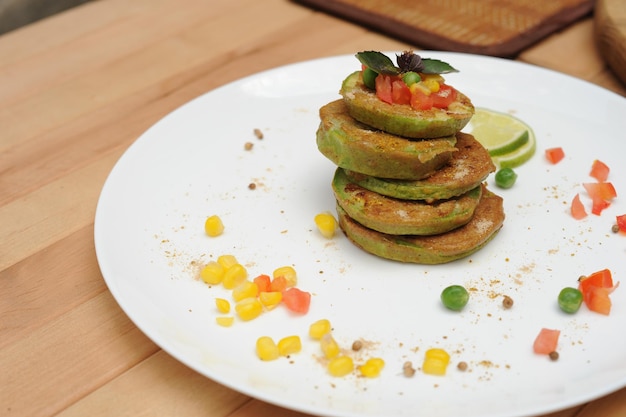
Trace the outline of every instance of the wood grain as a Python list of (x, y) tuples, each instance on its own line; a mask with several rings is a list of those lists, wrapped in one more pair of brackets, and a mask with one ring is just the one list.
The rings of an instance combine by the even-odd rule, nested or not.
[(121, 310), (108, 292), (102, 292), (48, 323), (29, 332), (27, 336), (2, 347), (0, 366), (3, 370), (0, 382), (0, 402), (3, 406), (2, 412), (12, 413), (6, 415), (33, 416), (47, 416), (55, 414), (157, 351), (157, 347), (138, 330)]
[[(91, 223), (89, 225), (43, 249), (36, 254), (0, 272), (0, 310), (0, 315), (3, 319), (0, 325), (0, 348), (16, 341), (65, 314), (92, 298), (106, 291), (106, 285), (99, 275), (99, 270), (92, 241), (93, 232)], [(51, 277), (64, 277), (52, 281)], [(68, 263), (67, 258), (74, 261)], [(42, 270), (47, 272), (42, 274)]]
[(230, 415), (251, 400), (247, 397), (218, 384), (184, 366), (161, 350), (145, 360), (91, 393), (60, 413), (57, 417), (104, 417), (108, 416), (125, 417), (134, 417), (139, 415), (154, 416), (174, 416), (197, 417)]

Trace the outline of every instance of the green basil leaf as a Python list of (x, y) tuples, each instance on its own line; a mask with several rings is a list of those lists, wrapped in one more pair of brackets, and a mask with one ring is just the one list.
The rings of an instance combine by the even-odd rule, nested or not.
[(356, 54), (357, 59), (364, 65), (370, 68), (376, 72), (380, 74), (393, 75), (397, 75), (401, 73), (400, 69), (394, 65), (393, 61), (388, 57), (382, 53), (377, 51), (364, 51)]
[(443, 74), (455, 72), (460, 72), (447, 63), (440, 60), (434, 59), (423, 58), (422, 60), (423, 68), (421, 72), (428, 74)]

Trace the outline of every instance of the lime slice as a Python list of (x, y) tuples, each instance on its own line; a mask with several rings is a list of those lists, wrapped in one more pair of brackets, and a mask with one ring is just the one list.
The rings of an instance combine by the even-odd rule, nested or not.
[(536, 139), (533, 131), (529, 128), (528, 133), (528, 138), (527, 142), (513, 151), (504, 155), (492, 156), (493, 163), (501, 168), (514, 168), (519, 166), (526, 162), (535, 154), (536, 148)]
[(476, 108), (475, 113), (470, 122), (467, 131), (473, 135), (488, 151), (492, 157), (503, 155), (513, 152), (528, 142), (531, 130), (529, 126), (517, 118), (508, 114), (495, 111), (483, 108)]

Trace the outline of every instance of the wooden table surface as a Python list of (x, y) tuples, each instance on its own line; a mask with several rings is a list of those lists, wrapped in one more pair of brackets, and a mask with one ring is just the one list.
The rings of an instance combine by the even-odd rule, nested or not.
[[(303, 60), (371, 49), (400, 51), (412, 46), (285, 0), (100, 0), (71, 10), (0, 37), (0, 370), (0, 416), (232, 416), (298, 416), (302, 415), (248, 397), (201, 376), (170, 357), (142, 333), (122, 311), (106, 287), (98, 266), (93, 243), (94, 213), (103, 182), (119, 157), (142, 132), (175, 108), (216, 87), (258, 71)], [(517, 59), (566, 73), (626, 96), (625, 87), (610, 73), (594, 44), (592, 15), (521, 53)], [(619, 417), (626, 415), (626, 389), (592, 402), (555, 413), (551, 417)]]

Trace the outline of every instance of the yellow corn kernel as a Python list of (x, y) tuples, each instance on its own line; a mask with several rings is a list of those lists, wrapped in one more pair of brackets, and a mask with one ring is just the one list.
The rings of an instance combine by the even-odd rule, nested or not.
[(282, 276), (286, 279), (287, 287), (292, 287), (297, 285), (297, 274), (294, 268), (290, 266), (282, 266), (273, 271), (273, 277), (274, 279), (280, 276)]
[(261, 314), (263, 310), (263, 306), (260, 301), (256, 298), (250, 297), (252, 298), (245, 298), (241, 300), (235, 304), (235, 310), (239, 318), (245, 321), (251, 320), (257, 317)]
[(440, 87), (440, 85), (438, 81), (432, 78), (427, 78), (429, 79), (423, 80), (420, 82), (433, 93), (435, 93), (439, 91)]
[(267, 310), (271, 310), (278, 306), (282, 300), (282, 292), (278, 291), (269, 291), (267, 292), (261, 292), (259, 295), (259, 299), (263, 305)]
[(338, 356), (330, 361), (327, 368), (329, 373), (333, 376), (337, 377), (341, 377), (346, 375), (350, 373), (354, 370), (354, 363), (352, 359), (348, 356)]
[(315, 340), (319, 340), (326, 334), (331, 332), (331, 324), (329, 320), (325, 319), (321, 319), (310, 325), (309, 330), (309, 336)]
[(225, 269), (219, 263), (214, 261), (211, 261), (203, 267), (200, 272), (200, 276), (204, 282), (210, 285), (216, 285), (222, 282), (224, 275)]
[(424, 81), (424, 80), (431, 81), (435, 81), (440, 84), (444, 83), (445, 81), (444, 77), (440, 74), (421, 74), (421, 80)]
[(235, 256), (230, 254), (226, 254), (224, 255), (220, 255), (217, 259), (217, 261), (224, 269), (225, 270), (234, 265), (239, 263)]
[(430, 95), (431, 94), (431, 90), (422, 82), (412, 84), (409, 88), (412, 94), (416, 89), (421, 91), (422, 93), (426, 95)]
[(220, 217), (216, 215), (212, 215), (207, 218), (205, 222), (205, 231), (207, 235), (211, 237), (215, 237), (221, 235), (224, 230), (224, 226)]
[(422, 368), (423, 372), (427, 374), (434, 375), (445, 375), (447, 366), (448, 366), (450, 360), (450, 356), (445, 350), (438, 348), (433, 348), (426, 351)]
[(358, 368), (363, 376), (373, 378), (378, 376), (383, 368), (385, 364), (384, 360), (380, 358), (370, 358), (362, 365)]
[(216, 317), (216, 323), (221, 326), (224, 327), (229, 327), (233, 325), (234, 321), (234, 317), (232, 316), (218, 316), (220, 317)]
[(445, 362), (449, 362), (450, 357), (448, 353), (443, 349), (439, 348), (430, 348), (432, 349), (428, 349), (425, 353), (425, 358), (430, 359), (436, 359), (441, 360)]
[(223, 287), (227, 289), (233, 289), (245, 280), (248, 276), (246, 268), (242, 265), (237, 263), (227, 268), (224, 274), (222, 282)]
[(281, 339), (278, 343), (278, 347), (280, 355), (285, 356), (296, 353), (300, 352), (302, 348), (301, 340), (299, 336), (296, 335), (292, 336), (288, 336)]
[(215, 301), (216, 306), (219, 312), (224, 313), (229, 313), (230, 311), (230, 303), (228, 300), (221, 298), (216, 298)]
[(337, 227), (337, 221), (333, 215), (328, 212), (323, 212), (325, 213), (320, 213), (315, 216), (314, 221), (317, 227), (320, 232), (324, 237), (329, 239), (333, 237), (336, 231)]
[(265, 361), (269, 361), (277, 359), (280, 355), (278, 347), (271, 337), (267, 336), (262, 336), (257, 339), (256, 344), (256, 351), (257, 355), (260, 359)]
[(248, 280), (244, 280), (233, 289), (232, 293), (232, 297), (235, 302), (239, 301), (245, 298), (256, 297), (258, 294), (258, 286), (254, 283)]
[(321, 337), (320, 344), (321, 349), (323, 353), (326, 358), (330, 359), (334, 358), (338, 356), (340, 352), (340, 348), (339, 346), (333, 337), (331, 333), (326, 333)]

